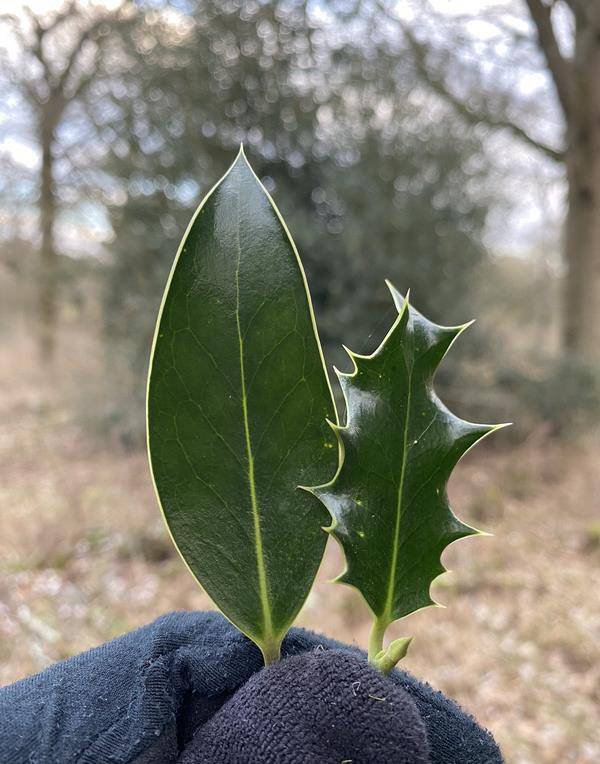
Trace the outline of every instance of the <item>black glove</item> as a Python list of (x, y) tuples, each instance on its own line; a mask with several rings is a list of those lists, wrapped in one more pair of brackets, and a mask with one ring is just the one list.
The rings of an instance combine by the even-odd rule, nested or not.
[(310, 761), (337, 764), (341, 762), (366, 763), (429, 764), (431, 760), (425, 727), (414, 702), (404, 690), (371, 668), (363, 658), (344, 651), (320, 650), (287, 658), (254, 675), (199, 729), (179, 760), (180, 764), (199, 764), (210, 761), (221, 764), (239, 764), (250, 762), (305, 764)]
[(259, 650), (217, 613), (173, 613), (107, 644), (53, 666), (42, 673), (0, 690), (0, 759), (1, 763), (156, 764), (208, 762), (349, 762), (430, 762), (434, 764), (500, 764), (503, 759), (491, 736), (455, 704), (405, 672), (395, 671), (386, 679), (370, 669), (361, 651), (299, 629), (292, 629), (284, 641), (282, 661), (263, 671)]

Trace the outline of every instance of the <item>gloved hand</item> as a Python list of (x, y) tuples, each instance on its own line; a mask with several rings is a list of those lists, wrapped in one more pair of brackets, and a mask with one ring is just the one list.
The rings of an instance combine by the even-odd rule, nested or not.
[(361, 763), (380, 762), (448, 764), (501, 764), (502, 757), (491, 736), (451, 701), (403, 671), (395, 671), (386, 679), (370, 668), (362, 652), (303, 630), (293, 628), (284, 641), (282, 661), (264, 670), (258, 649), (217, 613), (171, 613), (145, 627), (88, 652), (55, 665), (37, 675), (0, 690), (0, 763), (156, 764), (214, 762), (265, 764), (270, 762)]

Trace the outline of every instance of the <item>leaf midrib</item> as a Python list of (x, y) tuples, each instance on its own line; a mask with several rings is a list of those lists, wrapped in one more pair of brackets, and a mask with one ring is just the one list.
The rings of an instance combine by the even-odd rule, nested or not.
[(414, 363), (412, 363), (408, 372), (408, 385), (406, 411), (403, 436), (403, 455), (398, 490), (398, 495), (396, 509), (396, 520), (394, 534), (394, 541), (391, 560), (385, 609), (382, 618), (389, 623), (394, 620), (392, 616), (393, 599), (395, 591), (395, 572), (397, 568), (401, 522), (403, 512), (402, 503), (404, 491), (404, 485), (408, 456), (408, 440), (412, 392), (412, 386)]
[(237, 193), (237, 210), (236, 233), (237, 257), (235, 278), (236, 286), (236, 308), (235, 313), (239, 348), (240, 376), (245, 442), (248, 464), (247, 474), (252, 510), (259, 591), (263, 620), (263, 632), (262, 637), (267, 641), (273, 632), (272, 618), (268, 594), (267, 579), (263, 548), (259, 509), (256, 488), (254, 468), (254, 459), (251, 441), (248, 411), (248, 404), (245, 380), (244, 347), (244, 339), (241, 328), (240, 313), (240, 288), (239, 275), (241, 263), (240, 220), (240, 187), (238, 182)]

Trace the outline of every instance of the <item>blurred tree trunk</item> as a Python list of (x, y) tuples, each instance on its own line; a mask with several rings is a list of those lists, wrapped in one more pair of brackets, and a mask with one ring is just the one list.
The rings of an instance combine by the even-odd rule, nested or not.
[(569, 58), (561, 52), (553, 24), (552, 13), (555, 3), (547, 5), (541, 0), (525, 0), (537, 32), (539, 46), (546, 60), (564, 116), (566, 128), (566, 142), (564, 154), (568, 187), (567, 210), (564, 239), (564, 257), (567, 267), (562, 320), (564, 348), (595, 364), (600, 363), (600, 3), (583, 0), (564, 0), (574, 16), (573, 54)]
[(40, 142), (42, 150), (42, 158), (40, 184), (40, 225), (41, 233), (40, 256), (40, 276), (38, 286), (39, 353), (43, 363), (50, 363), (54, 357), (57, 311), (57, 290), (58, 282), (57, 265), (58, 257), (55, 245), (56, 200), (53, 184), (53, 169), (54, 163), (53, 148), (54, 128), (51, 121), (42, 117), (40, 127)]
[[(563, 247), (564, 260), (567, 267), (561, 316), (563, 349), (578, 355), (585, 361), (600, 365), (600, 0), (523, 0), (535, 28), (538, 46), (543, 55), (554, 85), (565, 123), (564, 149), (560, 151), (539, 141), (503, 111), (488, 107), (486, 93), (481, 93), (479, 108), (471, 100), (457, 95), (448, 81), (447, 72), (438, 64), (431, 64), (430, 55), (436, 48), (416, 38), (408, 24), (396, 18), (412, 51), (416, 65), (431, 88), (440, 96), (452, 104), (463, 117), (475, 124), (484, 123), (494, 128), (510, 130), (516, 137), (554, 160), (565, 163), (568, 188)], [(572, 54), (565, 54), (559, 45), (552, 14), (559, 4), (571, 11), (573, 24)]]
[(568, 270), (566, 282), (563, 328), (564, 347), (593, 362), (600, 362), (600, 20), (598, 12), (592, 20), (578, 15), (576, 22), (575, 46), (570, 83), (571, 101), (568, 107), (566, 162), (568, 185), (568, 205), (564, 249)]
[(56, 192), (55, 161), (56, 132), (64, 117), (68, 106), (80, 97), (96, 76), (104, 51), (104, 42), (110, 35), (102, 35), (102, 28), (125, 18), (135, 10), (123, 0), (121, 4), (109, 9), (73, 1), (37, 15), (27, 4), (19, 14), (3, 14), (1, 18), (11, 25), (19, 54), (10, 65), (9, 77), (33, 112), (35, 119), (35, 132), (42, 158), (39, 181), (40, 258), (37, 313), (39, 321), (38, 338), (40, 359), (48, 365), (53, 359), (56, 343), (56, 327), (59, 315), (58, 304), (59, 277), (58, 270), (59, 258), (55, 238), (56, 221), (59, 211)]

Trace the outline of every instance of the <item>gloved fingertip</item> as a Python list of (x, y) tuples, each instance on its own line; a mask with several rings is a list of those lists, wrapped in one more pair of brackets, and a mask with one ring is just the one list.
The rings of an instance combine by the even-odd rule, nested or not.
[(179, 759), (179, 764), (199, 764), (207, 761), (232, 764), (250, 763), (261, 764), (318, 762), (336, 764), (341, 761), (407, 764), (431, 764), (425, 727), (414, 702), (404, 690), (376, 671), (364, 659), (344, 651), (328, 650), (311, 652), (285, 659), (257, 673), (231, 697), (209, 721), (197, 730), (192, 741)]

